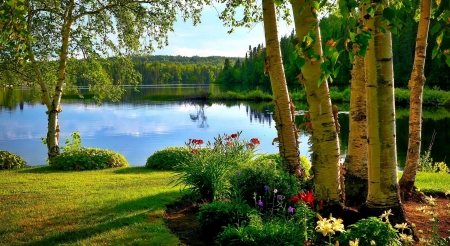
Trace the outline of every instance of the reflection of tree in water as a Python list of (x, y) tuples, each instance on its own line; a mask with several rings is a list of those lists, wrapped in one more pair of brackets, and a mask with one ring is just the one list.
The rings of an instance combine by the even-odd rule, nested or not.
[(207, 118), (205, 115), (205, 104), (201, 102), (200, 103), (192, 102), (191, 105), (194, 105), (196, 113), (190, 113), (190, 117), (193, 122), (197, 122), (197, 127), (200, 128), (208, 128), (209, 126), (207, 122)]
[(247, 105), (246, 106), (246, 112), (247, 114), (250, 118), (250, 122), (253, 123), (253, 119), (254, 120), (264, 125), (267, 122), (269, 125), (270, 128), (272, 121), (272, 116), (273, 112), (272, 111), (268, 106), (264, 106), (260, 109), (253, 109), (251, 106)]

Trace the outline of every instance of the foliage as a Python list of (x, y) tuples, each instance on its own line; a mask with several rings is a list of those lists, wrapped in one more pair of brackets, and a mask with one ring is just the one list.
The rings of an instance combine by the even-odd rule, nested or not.
[(202, 229), (203, 235), (213, 238), (221, 232), (223, 231), (223, 227), (230, 225), (244, 225), (249, 223), (250, 214), (255, 213), (255, 209), (246, 204), (232, 203), (226, 202), (216, 201), (209, 204), (203, 205), (200, 207), (199, 212), (197, 218), (200, 224)]
[(346, 232), (344, 232), (336, 239), (344, 245), (348, 245), (349, 241), (359, 239), (359, 245), (372, 245), (371, 242), (374, 241), (378, 245), (401, 245), (398, 239), (397, 231), (387, 222), (383, 222), (381, 218), (374, 217), (370, 217), (366, 219), (362, 219), (353, 225), (350, 225)]
[(148, 168), (158, 170), (173, 170), (175, 166), (179, 165), (181, 163), (186, 161), (189, 156), (189, 149), (184, 147), (169, 147), (161, 150), (155, 151), (152, 155), (148, 157), (145, 166)]
[(450, 173), (450, 169), (445, 162), (433, 162), (433, 159), (430, 157), (431, 151), (425, 151), (425, 153), (424, 154), (420, 156), (419, 163), (419, 167), (421, 172), (438, 173)]
[[(416, 208), (419, 212), (430, 215), (430, 219), (429, 220), (431, 225), (431, 229), (427, 230), (429, 231), (431, 236), (427, 238), (423, 236), (423, 231), (419, 230), (420, 237), (419, 239), (420, 245), (427, 246), (427, 245), (432, 246), (444, 246), (449, 245), (450, 241), (450, 237), (446, 238), (441, 238), (439, 235), (439, 226), (438, 213), (435, 213), (436, 199), (431, 196), (426, 196), (425, 198), (427, 205)], [(450, 203), (446, 205), (450, 208)], [(445, 194), (448, 195), (449, 191)]]
[(229, 225), (216, 239), (216, 243), (220, 245), (300, 245), (304, 245), (304, 242), (313, 237), (310, 228), (313, 228), (314, 214), (308, 207), (304, 206), (299, 208), (296, 212), (292, 214), (286, 210), (287, 215), (283, 218), (273, 218), (267, 221), (263, 221), (258, 215), (251, 215), (249, 225)]
[(111, 150), (107, 150), (96, 148), (86, 148), (72, 148), (55, 157), (50, 161), (50, 165), (55, 169), (70, 170), (91, 170), (111, 168), (119, 167), (123, 167), (130, 166), (124, 156)]
[(69, 151), (75, 149), (81, 148), (82, 147), (81, 136), (78, 131), (76, 131), (71, 134), (71, 138), (69, 140), (69, 137), (66, 137), (65, 142), (65, 146), (61, 148), (63, 151), (64, 152)]
[[(259, 211), (266, 215), (270, 215), (277, 214), (284, 206), (285, 208), (287, 200), (299, 191), (298, 190), (304, 186), (298, 179), (288, 173), (281, 170), (281, 166), (277, 168), (277, 163), (271, 159), (258, 158), (257, 160), (241, 169), (234, 175), (230, 178), (231, 188), (231, 195), (235, 196), (230, 198), (233, 202), (239, 202), (240, 198), (244, 202), (250, 205), (255, 205), (255, 207), (259, 207)], [(259, 201), (263, 202), (263, 206), (256, 206)]]
[(0, 151), (0, 170), (5, 169), (18, 169), (26, 167), (26, 165), (27, 163), (19, 156), (12, 153), (8, 151)]
[(200, 194), (202, 198), (209, 202), (224, 198), (230, 185), (228, 181), (229, 176), (238, 166), (248, 162), (255, 156), (256, 145), (259, 145), (259, 140), (254, 138), (249, 141), (240, 139), (240, 132), (229, 135), (225, 134), (214, 138), (215, 141), (212, 143), (208, 141), (204, 151), (198, 151), (203, 143), (202, 139), (191, 139), (186, 144), (192, 154), (190, 158), (176, 166), (177, 174), (174, 176), (173, 185), (182, 185), (193, 192)]

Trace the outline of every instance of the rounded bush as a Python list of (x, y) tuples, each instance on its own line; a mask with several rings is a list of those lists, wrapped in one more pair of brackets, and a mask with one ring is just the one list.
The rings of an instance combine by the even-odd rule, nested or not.
[(185, 161), (190, 153), (188, 148), (184, 147), (170, 147), (160, 150), (156, 151), (154, 154), (147, 158), (146, 165), (144, 165), (148, 168), (160, 170), (173, 170), (175, 166)]
[(5, 169), (19, 169), (25, 167), (27, 163), (19, 156), (7, 151), (0, 151), (0, 170)]
[(66, 170), (90, 170), (112, 168), (118, 167), (129, 166), (127, 161), (124, 156), (118, 153), (111, 150), (96, 148), (76, 148), (63, 152), (62, 154), (55, 157), (51, 160), (50, 164), (53, 168), (57, 169)]

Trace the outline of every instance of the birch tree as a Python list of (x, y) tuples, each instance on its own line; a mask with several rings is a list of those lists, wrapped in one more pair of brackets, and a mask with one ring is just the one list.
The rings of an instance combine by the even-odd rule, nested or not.
[(409, 127), (408, 149), (404, 171), (399, 183), (403, 198), (407, 198), (413, 194), (416, 174), (419, 167), (421, 145), (422, 115), (423, 88), (425, 83), (424, 71), (426, 56), (427, 43), (431, 14), (431, 0), (422, 0), (416, 43), (413, 70), (408, 85), (410, 89), (410, 104)]
[(297, 39), (300, 45), (299, 54), (299, 59), (302, 60), (300, 81), (305, 87), (309, 111), (309, 115), (312, 126), (313, 133), (310, 142), (312, 146), (312, 169), (314, 177), (315, 195), (318, 200), (329, 201), (329, 204), (338, 204), (341, 200), (340, 169), (340, 150), (337, 125), (335, 119), (331, 102), (327, 80), (322, 78), (322, 73), (321, 66), (323, 63), (321, 38), (317, 15), (318, 7), (318, 3), (314, 1), (296, 0), (291, 0), (293, 14)]
[[(24, 29), (28, 34), (28, 38), (24, 41), (30, 65), (33, 69), (34, 81), (40, 86), (42, 94), (42, 103), (47, 106), (48, 124), (48, 131), (45, 141), (48, 148), (48, 156), (50, 160), (59, 153), (59, 115), (62, 111), (61, 98), (64, 90), (74, 79), (70, 72), (76, 68), (82, 68), (82, 76), (91, 82), (90, 90), (96, 94), (98, 100), (105, 99), (117, 100), (123, 92), (123, 88), (112, 85), (135, 84), (140, 81), (140, 77), (132, 68), (130, 55), (140, 53), (148, 53), (152, 51), (155, 43), (159, 48), (168, 43), (167, 36), (168, 32), (173, 31), (173, 27), (177, 14), (181, 15), (183, 19), (192, 18), (195, 25), (199, 20), (199, 14), (203, 5), (203, 0), (104, 0), (100, 1), (88, 0), (64, 0), (60, 1), (46, 0), (24, 0), (27, 11), (22, 17), (27, 21)], [(121, 67), (122, 75), (114, 80), (103, 68), (112, 62), (117, 62)], [(42, 69), (43, 64), (58, 64), (50, 69)], [(14, 15), (13, 11), (5, 15)], [(72, 61), (80, 59), (81, 63)], [(108, 59), (112, 55), (115, 59)]]
[(386, 5), (379, 3), (373, 4), (367, 11), (369, 14), (365, 23), (361, 27), (363, 32), (371, 32), (374, 38), (369, 40), (369, 46), (365, 58), (366, 74), (367, 82), (366, 87), (367, 103), (368, 167), (368, 194), (367, 199), (362, 211), (369, 214), (380, 214), (386, 210), (391, 209), (395, 217), (394, 222), (405, 221), (405, 215), (400, 201), (398, 181), (397, 180), (397, 159), (396, 136), (394, 89), (392, 45), (391, 34), (388, 30), (386, 20), (382, 19), (383, 14), (387, 15), (389, 11), (385, 11), (389, 5), (388, 0)]
[[(280, 154), (283, 160), (283, 167), (292, 174), (299, 176), (303, 176), (303, 171), (300, 167), (300, 154), (298, 148), (298, 135), (295, 124), (295, 116), (294, 112), (295, 108), (290, 98), (285, 77), (278, 36), (276, 7), (273, 0), (262, 0), (262, 10), (263, 16), (260, 16), (261, 10), (254, 0), (244, 2), (229, 0), (221, 2), (226, 2), (228, 7), (221, 13), (221, 18), (228, 26), (244, 26), (251, 27), (251, 24), (259, 21), (263, 18), (266, 46), (266, 53), (264, 71), (269, 73), (273, 95), (273, 102), (275, 106), (275, 111), (273, 117), (276, 125), (277, 133), (277, 140)], [(238, 6), (244, 6), (244, 16), (242, 20), (237, 20), (235, 11)]]
[[(351, 79), (350, 110), (349, 115), (349, 135), (347, 153), (344, 164), (345, 168), (345, 186), (345, 203), (350, 206), (355, 205), (361, 205), (361, 201), (365, 201), (367, 197), (368, 177), (367, 154), (367, 126), (366, 103), (366, 85), (364, 57), (357, 55), (354, 58), (353, 67), (351, 73), (352, 78)], [(363, 23), (364, 19), (366, 6), (364, 4), (360, 9), (358, 23)], [(361, 33), (360, 28), (358, 33)]]

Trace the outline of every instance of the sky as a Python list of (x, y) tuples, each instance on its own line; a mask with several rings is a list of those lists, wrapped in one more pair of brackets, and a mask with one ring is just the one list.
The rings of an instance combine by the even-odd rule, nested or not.
[[(155, 55), (192, 56), (215, 56), (238, 57), (244, 57), (249, 45), (253, 47), (259, 44), (265, 44), (264, 39), (264, 32), (262, 22), (257, 24), (251, 29), (243, 27), (236, 28), (232, 34), (228, 34), (229, 27), (225, 27), (219, 17), (216, 9), (206, 5), (202, 13), (201, 23), (194, 27), (191, 20), (184, 22), (180, 20), (174, 24), (174, 32), (169, 34), (169, 45), (161, 50), (157, 49), (153, 54)], [(280, 22), (278, 31), (280, 36), (287, 35), (291, 33), (293, 26), (289, 27), (285, 22)], [(215, 6), (220, 11), (221, 6)]]

